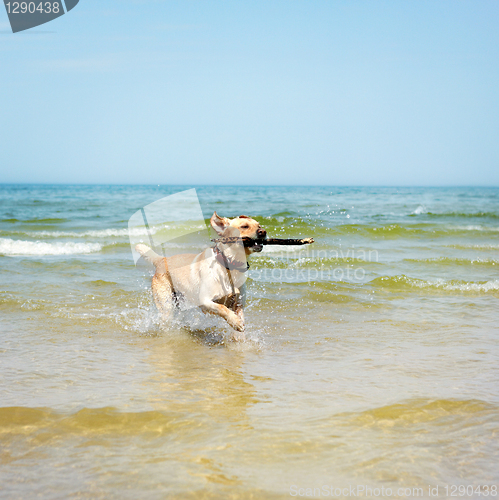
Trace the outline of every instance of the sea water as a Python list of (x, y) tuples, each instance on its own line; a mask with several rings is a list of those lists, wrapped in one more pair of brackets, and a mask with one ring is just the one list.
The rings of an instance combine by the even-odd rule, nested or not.
[(245, 343), (228, 342), (229, 328), (222, 320), (193, 311), (162, 327), (151, 298), (149, 271), (134, 265), (128, 237), (128, 218), (147, 204), (193, 186), (95, 186), (1, 185), (0, 196), (0, 497), (10, 498), (280, 498), (309, 496), (410, 498), (450, 497), (454, 486), (457, 496), (482, 499), (499, 481), (499, 302), (499, 188), (484, 188), (196, 187), (205, 221), (215, 212), (228, 217), (244, 214), (256, 218), (272, 237), (314, 237), (314, 245), (303, 247), (268, 247), (250, 258)]

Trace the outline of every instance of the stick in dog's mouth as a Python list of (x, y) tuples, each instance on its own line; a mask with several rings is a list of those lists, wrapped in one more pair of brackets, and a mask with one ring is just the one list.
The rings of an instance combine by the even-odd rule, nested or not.
[(257, 246), (270, 245), (301, 245), (314, 243), (314, 238), (290, 239), (268, 238), (263, 239), (259, 239), (243, 238), (243, 242), (245, 247)]
[[(262, 251), (260, 250), (263, 249), (263, 245), (302, 245), (314, 243), (314, 238), (290, 239), (269, 238), (259, 239), (255, 239), (247, 237), (242, 237), (244, 247), (257, 247), (258, 251)], [(211, 240), (215, 242), (228, 243), (236, 243), (241, 239), (237, 237), (222, 237)]]
[(266, 239), (253, 239), (248, 237), (244, 237), (243, 239), (243, 243), (245, 248), (253, 248), (255, 252), (261, 252), (266, 241)]

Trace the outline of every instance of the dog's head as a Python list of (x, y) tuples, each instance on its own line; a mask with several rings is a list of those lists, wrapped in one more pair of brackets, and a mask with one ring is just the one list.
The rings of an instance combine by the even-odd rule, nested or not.
[[(267, 234), (257, 221), (245, 215), (230, 219), (218, 216), (218, 215), (215, 211), (210, 220), (212, 226), (220, 237), (232, 237), (238, 233), (238, 237), (244, 241), (247, 239), (255, 241), (261, 240), (267, 238)], [(248, 255), (254, 252), (261, 252), (263, 248), (263, 245), (257, 243), (250, 246), (245, 245), (245, 252)]]

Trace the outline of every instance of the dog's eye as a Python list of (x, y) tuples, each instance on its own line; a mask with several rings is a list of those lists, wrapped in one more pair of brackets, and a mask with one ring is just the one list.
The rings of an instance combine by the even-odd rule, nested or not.
[(250, 227), (248, 225), (244, 225), (240, 227), (243, 229), (247, 229)]

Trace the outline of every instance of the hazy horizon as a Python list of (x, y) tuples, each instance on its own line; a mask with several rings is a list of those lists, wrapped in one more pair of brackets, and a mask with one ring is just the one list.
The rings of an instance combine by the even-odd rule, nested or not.
[(264, 183), (258, 184), (213, 184), (205, 183), (201, 184), (191, 183), (174, 183), (170, 184), (164, 183), (159, 184), (151, 183), (133, 183), (83, 182), (74, 183), (68, 182), (63, 183), (51, 182), (0, 182), (0, 186), (26, 185), (27, 186), (147, 186), (170, 187), (218, 187), (281, 187), (310, 187), (333, 188), (423, 188), (434, 189), (446, 188), (450, 189), (455, 188), (499, 189), (499, 185), (451, 185), (389, 185), (381, 184), (377, 185), (373, 184), (367, 185), (357, 184), (268, 184)]

